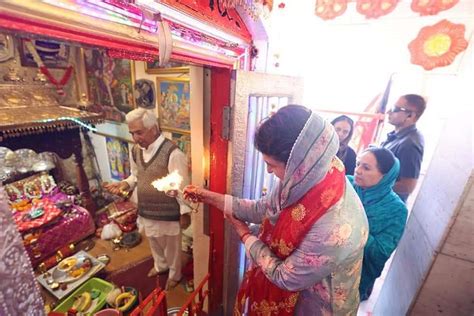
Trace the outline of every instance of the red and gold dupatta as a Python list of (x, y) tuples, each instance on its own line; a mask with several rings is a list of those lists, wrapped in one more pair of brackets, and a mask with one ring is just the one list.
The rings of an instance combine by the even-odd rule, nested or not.
[[(322, 216), (335, 204), (340, 200), (344, 193), (345, 183), (344, 168), (340, 159), (334, 158), (331, 163), (331, 167), (324, 178), (304, 195), (300, 200), (282, 210), (274, 227), (266, 217), (262, 224), (259, 239), (265, 243), (281, 260), (285, 260), (299, 245), (316, 221)], [(260, 267), (256, 266), (246, 273), (238, 294), (234, 310), (234, 315), (242, 315), (248, 299), (248, 315), (293, 315), (298, 298), (300, 292), (292, 292), (281, 289), (268, 280)]]

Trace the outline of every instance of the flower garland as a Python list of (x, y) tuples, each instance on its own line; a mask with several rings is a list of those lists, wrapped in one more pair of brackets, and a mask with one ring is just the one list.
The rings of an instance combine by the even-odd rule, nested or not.
[(29, 52), (32, 56), (38, 67), (41, 73), (45, 75), (48, 79), (56, 88), (58, 95), (63, 96), (66, 94), (63, 88), (69, 80), (72, 74), (73, 70), (73, 66), (69, 65), (66, 69), (61, 79), (58, 82), (49, 71), (47, 67), (45, 66), (34, 45), (30, 40), (25, 40), (25, 44)]

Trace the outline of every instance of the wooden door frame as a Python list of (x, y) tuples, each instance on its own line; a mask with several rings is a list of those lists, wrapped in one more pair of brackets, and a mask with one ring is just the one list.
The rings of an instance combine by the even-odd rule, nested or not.
[[(209, 177), (209, 189), (221, 193), (229, 193), (238, 197), (242, 197), (243, 174), (246, 140), (242, 141), (241, 136), (246, 137), (248, 109), (248, 100), (250, 95), (289, 96), (289, 103), (302, 103), (302, 79), (293, 77), (272, 75), (252, 72), (231, 71), (226, 69), (211, 68), (211, 85), (210, 97), (211, 103), (209, 152), (210, 150)], [(212, 257), (209, 262), (211, 270), (209, 311), (211, 315), (231, 315), (239, 285), (240, 251), (240, 240), (231, 226), (225, 224), (222, 211), (210, 206), (209, 211), (209, 231), (214, 235), (214, 243), (212, 251)], [(223, 119), (223, 114), (225, 106), (231, 106), (232, 112), (230, 134), (230, 142), (222, 137)], [(239, 124), (231, 124), (237, 120)], [(233, 157), (240, 157), (234, 161)]]
[[(229, 106), (230, 100), (231, 70), (220, 68), (211, 68), (211, 85), (210, 98), (211, 102), (210, 121), (210, 131), (209, 148), (210, 152), (209, 167), (209, 189), (213, 191), (225, 194), (227, 191), (227, 168), (228, 140), (222, 137), (223, 122), (222, 119), (224, 107)], [(224, 226), (224, 219), (222, 211), (214, 207), (209, 207), (209, 231), (214, 237), (213, 248), (210, 252), (211, 256), (209, 263), (211, 271), (211, 277), (209, 285), (210, 294), (209, 299), (209, 311), (210, 315), (222, 315), (223, 306), (224, 258), (224, 241), (225, 237)]]

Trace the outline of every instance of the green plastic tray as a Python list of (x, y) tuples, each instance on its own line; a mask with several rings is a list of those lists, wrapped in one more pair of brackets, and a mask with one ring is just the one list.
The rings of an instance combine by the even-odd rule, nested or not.
[(75, 298), (84, 292), (89, 292), (93, 289), (101, 290), (101, 293), (97, 299), (96, 297), (97, 303), (93, 310), (88, 310), (86, 314), (92, 314), (102, 309), (106, 303), (106, 297), (109, 292), (115, 287), (110, 283), (98, 278), (92, 278), (87, 281), (75, 291), (54, 309), (54, 311), (59, 312), (67, 312), (72, 306), (74, 302)]

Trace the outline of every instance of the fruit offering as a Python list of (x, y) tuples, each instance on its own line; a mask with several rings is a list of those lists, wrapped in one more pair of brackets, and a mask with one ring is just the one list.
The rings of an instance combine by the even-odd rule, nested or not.
[(72, 306), (72, 310), (73, 309), (78, 312), (85, 312), (91, 307), (92, 303), (92, 298), (90, 293), (88, 292), (84, 292), (77, 297), (76, 297)]
[(61, 261), (58, 265), (58, 269), (61, 271), (68, 271), (72, 269), (76, 264), (77, 262), (77, 258), (75, 257), (70, 257)]
[(82, 276), (84, 274), (89, 271), (92, 266), (92, 263), (90, 259), (89, 258), (85, 258), (81, 264), (77, 264), (72, 267), (73, 268), (69, 270), (69, 275), (73, 278), (78, 278)]
[(131, 292), (126, 292), (119, 294), (115, 299), (115, 308), (123, 312), (129, 310), (135, 302), (137, 298), (137, 296)]

